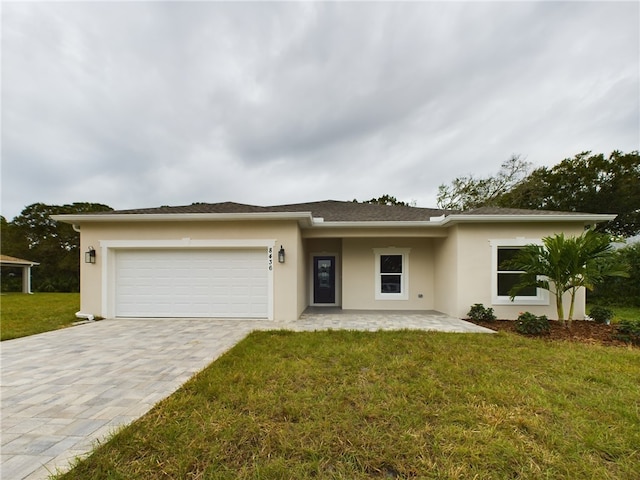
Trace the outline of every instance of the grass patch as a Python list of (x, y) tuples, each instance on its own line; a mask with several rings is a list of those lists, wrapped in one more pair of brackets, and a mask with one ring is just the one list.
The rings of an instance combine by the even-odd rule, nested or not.
[(66, 327), (77, 321), (75, 314), (79, 309), (80, 298), (78, 293), (36, 293), (31, 295), (18, 293), (3, 293), (0, 297), (1, 314), (0, 331), (0, 340), (8, 340)]
[(610, 306), (609, 308), (614, 311), (614, 317), (613, 321), (617, 323), (622, 319), (631, 320), (640, 320), (640, 307), (626, 306)]
[(640, 307), (628, 306), (602, 305), (594, 304), (589, 303), (586, 308), (587, 314), (593, 307), (598, 306), (602, 306), (606, 308), (611, 309), (614, 313), (614, 318), (612, 319), (612, 323), (618, 323), (621, 319), (632, 320), (636, 320), (640, 319)]
[(310, 333), (256, 332), (190, 380), (183, 387), (135, 423), (119, 432), (59, 479), (186, 479), (369, 479), (374, 478), (477, 479), (531, 478), (636, 479), (640, 466), (640, 353), (637, 349), (609, 348), (526, 339), (511, 334), (479, 335), (424, 332), (314, 332)]

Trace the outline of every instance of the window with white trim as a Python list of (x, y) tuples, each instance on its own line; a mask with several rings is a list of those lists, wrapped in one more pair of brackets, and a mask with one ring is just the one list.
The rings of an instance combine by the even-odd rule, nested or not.
[(374, 249), (375, 267), (375, 300), (408, 300), (409, 277), (408, 272), (408, 257), (410, 249), (390, 248), (383, 249)]
[(522, 279), (524, 272), (508, 268), (505, 263), (516, 255), (520, 249), (529, 244), (540, 244), (540, 239), (533, 239), (515, 238), (517, 239), (490, 240), (492, 251), (492, 304), (499, 304), (532, 305), (549, 305), (548, 291), (534, 287), (527, 287), (521, 290), (516, 297), (512, 300), (509, 293), (512, 287), (519, 283)]

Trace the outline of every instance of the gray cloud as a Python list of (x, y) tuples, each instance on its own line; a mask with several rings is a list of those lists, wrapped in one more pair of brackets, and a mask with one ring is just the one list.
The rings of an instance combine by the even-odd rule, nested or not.
[(537, 165), (550, 165), (586, 149), (606, 153), (616, 148), (626, 151), (640, 148), (640, 44), (638, 3), (575, 2), (453, 3), (344, 3), (94, 2), (90, 3), (3, 3), (2, 37), (2, 214), (12, 219), (26, 205), (39, 201), (54, 203), (93, 201), (124, 208), (225, 200), (264, 204), (329, 199), (364, 199), (387, 193), (433, 207), (437, 186), (463, 174), (490, 174), (512, 153), (520, 153)]

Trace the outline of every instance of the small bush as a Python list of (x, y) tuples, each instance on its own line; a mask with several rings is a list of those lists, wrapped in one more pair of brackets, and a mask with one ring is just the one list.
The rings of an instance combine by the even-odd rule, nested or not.
[(616, 337), (628, 343), (640, 345), (640, 320), (621, 320), (617, 327), (618, 333)]
[(496, 320), (493, 308), (485, 308), (483, 304), (477, 303), (472, 306), (470, 310), (467, 314), (470, 319), (477, 321), (492, 321)]
[(550, 331), (550, 327), (548, 319), (545, 315), (537, 316), (529, 312), (525, 312), (520, 314), (516, 322), (516, 332), (527, 335), (540, 335), (548, 333)]
[(609, 322), (613, 318), (614, 314), (613, 310), (603, 307), (598, 306), (594, 306), (590, 311), (589, 316), (597, 323), (604, 324)]

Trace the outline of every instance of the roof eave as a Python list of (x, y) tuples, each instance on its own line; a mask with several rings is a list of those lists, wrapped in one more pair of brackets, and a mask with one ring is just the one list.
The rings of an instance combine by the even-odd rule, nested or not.
[(398, 228), (435, 227), (440, 226), (444, 223), (441, 221), (318, 221), (315, 217), (311, 228)]
[(40, 265), (40, 263), (36, 262), (21, 262), (13, 261), (1, 260), (0, 262), (4, 265), (25, 266), (29, 266), (31, 267)]
[(53, 220), (76, 225), (81, 225), (86, 223), (155, 222), (164, 222), (168, 221), (181, 222), (212, 221), (272, 220), (295, 220), (302, 226), (310, 226), (312, 223), (312, 216), (310, 212), (248, 212), (246, 213), (188, 213), (166, 214), (165, 213), (153, 214), (138, 213), (134, 214), (100, 214), (102, 215), (83, 214), (51, 215)]
[(583, 214), (579, 213), (563, 214), (465, 214), (449, 215), (445, 217), (433, 217), (429, 220), (397, 221), (325, 221), (321, 218), (314, 218), (311, 212), (247, 212), (243, 213), (167, 213), (105, 214), (68, 214), (51, 216), (53, 220), (80, 226), (84, 223), (103, 223), (162, 222), (166, 221), (183, 222), (210, 221), (237, 221), (250, 220), (263, 221), (272, 220), (296, 221), (304, 228), (425, 228), (444, 227), (460, 223), (505, 223), (528, 222), (540, 223), (545, 222), (580, 222), (586, 224), (599, 223), (614, 220), (617, 215), (611, 214)]
[(429, 220), (411, 221), (324, 221), (320, 219), (314, 218), (312, 228), (334, 228), (338, 227), (347, 228), (406, 228), (425, 227), (430, 228), (443, 227), (459, 223), (486, 223), (547, 222), (578, 222), (588, 224), (604, 222), (614, 220), (617, 215), (607, 214), (587, 214), (570, 214), (465, 214), (450, 215), (445, 217), (433, 217)]
[(519, 222), (580, 222), (587, 224), (599, 223), (613, 220), (618, 216), (614, 214), (592, 214), (572, 213), (570, 214), (486, 214), (485, 215), (463, 214), (451, 215), (445, 218), (442, 224), (470, 223), (497, 223), (506, 222), (510, 223)]

